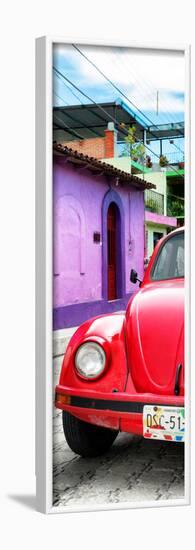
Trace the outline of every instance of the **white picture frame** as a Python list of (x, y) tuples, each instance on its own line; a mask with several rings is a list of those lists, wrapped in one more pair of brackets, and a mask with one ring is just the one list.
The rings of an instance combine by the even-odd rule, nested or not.
[[(36, 40), (36, 475), (37, 509), (44, 513), (70, 512), (75, 511), (107, 510), (109, 506), (79, 507), (54, 508), (52, 504), (52, 419), (54, 402), (52, 374), (52, 241), (53, 237), (52, 216), (52, 80), (52, 50), (54, 44), (67, 44), (73, 42), (86, 45), (86, 41), (82, 40), (77, 36), (67, 41), (63, 38), (51, 37), (41, 37)], [(94, 42), (93, 46), (115, 46), (156, 50), (183, 51), (185, 56), (186, 76), (185, 105), (185, 127), (186, 131), (185, 144), (185, 157), (186, 161), (185, 176), (185, 217), (186, 221), (185, 254), (186, 279), (185, 292), (185, 349), (186, 371), (186, 423), (187, 441), (185, 445), (185, 494), (184, 499), (155, 502), (155, 506), (186, 505), (190, 503), (190, 366), (190, 46), (161, 44), (141, 44), (120, 41), (115, 44), (111, 44), (106, 41)], [(131, 504), (111, 504), (108, 509), (154, 506), (154, 501)]]

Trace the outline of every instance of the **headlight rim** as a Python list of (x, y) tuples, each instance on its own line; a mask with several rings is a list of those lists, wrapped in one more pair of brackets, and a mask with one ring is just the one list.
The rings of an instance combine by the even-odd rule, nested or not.
[[(91, 382), (95, 381), (103, 376), (107, 370), (110, 360), (110, 347), (108, 342), (102, 338), (100, 337), (92, 338), (94, 337), (89, 337), (80, 342), (80, 343), (77, 347), (74, 354), (74, 369), (77, 376), (81, 379), (86, 382), (87, 381)], [(76, 365), (76, 356), (80, 348), (86, 344), (90, 344), (90, 343), (99, 345), (102, 349), (105, 355), (105, 365), (102, 371), (95, 376), (91, 377), (86, 376), (78, 371)]]

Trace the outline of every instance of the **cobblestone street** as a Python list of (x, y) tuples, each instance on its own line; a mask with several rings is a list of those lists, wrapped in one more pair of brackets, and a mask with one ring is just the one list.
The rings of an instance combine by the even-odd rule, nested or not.
[[(65, 440), (62, 427), (61, 411), (54, 410), (53, 441), (54, 445), (53, 456), (54, 463), (53, 470), (53, 504), (60, 507), (69, 506), (89, 506), (119, 503), (131, 503), (149, 500), (163, 500), (178, 499), (184, 497), (184, 448), (182, 444), (169, 443), (157, 441), (150, 441), (123, 433), (119, 434), (110, 450), (103, 456), (91, 459), (84, 459), (74, 454), (69, 448)], [(54, 358), (54, 386), (58, 379), (62, 358), (62, 356)]]

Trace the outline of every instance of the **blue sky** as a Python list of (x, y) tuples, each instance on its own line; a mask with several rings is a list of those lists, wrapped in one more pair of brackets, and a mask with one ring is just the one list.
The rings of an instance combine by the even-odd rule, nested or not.
[[(132, 106), (131, 101), (147, 117), (145, 121), (149, 123), (148, 119), (154, 124), (184, 121), (184, 102), (185, 70), (183, 54), (178, 53), (146, 51), (128, 48), (88, 46), (79, 46), (79, 48), (128, 98), (127, 105)], [(72, 45), (65, 45), (59, 44), (54, 46), (53, 65), (81, 90), (96, 102), (103, 102), (124, 99), (120, 93), (85, 59), (76, 51)], [(68, 83), (55, 76), (53, 80), (53, 97), (54, 105), (68, 105), (86, 103), (90, 102), (82, 94)], [(158, 114), (157, 111), (157, 93), (158, 95)]]

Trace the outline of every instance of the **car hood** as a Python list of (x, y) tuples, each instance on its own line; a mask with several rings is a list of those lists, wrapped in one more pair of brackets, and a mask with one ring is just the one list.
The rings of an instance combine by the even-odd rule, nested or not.
[[(148, 392), (174, 394), (176, 371), (179, 364), (184, 365), (184, 295), (183, 280), (178, 280), (152, 283), (148, 284), (138, 292), (130, 303), (127, 309), (126, 319), (127, 349), (132, 378), (137, 390), (143, 392)], [(183, 372), (181, 372), (180, 387), (183, 386)], [(182, 387), (180, 393), (182, 393)]]

